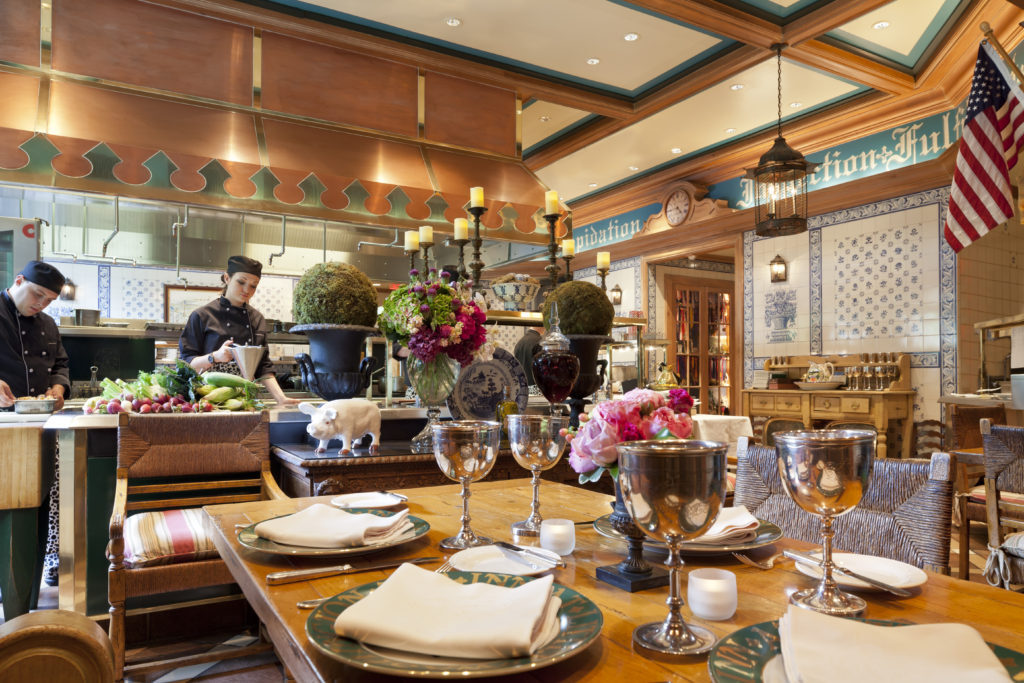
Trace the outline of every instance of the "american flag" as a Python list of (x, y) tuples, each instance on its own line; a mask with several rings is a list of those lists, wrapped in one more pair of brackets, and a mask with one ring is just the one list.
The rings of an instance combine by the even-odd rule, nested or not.
[(1012, 217), (1014, 213), (1009, 172), (1016, 164), (1024, 143), (1024, 94), (991, 45), (984, 41), (980, 46), (968, 101), (964, 128), (951, 187), (951, 195), (943, 236), (956, 253)]

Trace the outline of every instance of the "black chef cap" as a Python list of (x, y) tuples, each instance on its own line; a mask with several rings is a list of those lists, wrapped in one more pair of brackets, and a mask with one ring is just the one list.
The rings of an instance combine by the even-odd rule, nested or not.
[(59, 294), (65, 282), (65, 278), (58, 269), (47, 263), (39, 261), (29, 261), (22, 270), (21, 273), (25, 279), (47, 289), (56, 294)]
[(227, 274), (231, 275), (236, 272), (242, 272), (252, 274), (257, 277), (261, 277), (262, 269), (262, 264), (257, 260), (241, 255), (235, 255), (228, 258)]

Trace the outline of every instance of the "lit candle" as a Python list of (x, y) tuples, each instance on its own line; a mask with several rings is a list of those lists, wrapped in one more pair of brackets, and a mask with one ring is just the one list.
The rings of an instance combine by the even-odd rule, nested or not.
[(602, 251), (597, 253), (596, 258), (596, 267), (600, 269), (601, 268), (610, 268), (610, 252)]
[(545, 215), (549, 215), (556, 214), (560, 212), (558, 192), (553, 190), (545, 191)]
[(484, 207), (484, 191), (483, 187), (470, 187), (470, 207)]
[(404, 247), (405, 251), (417, 251), (419, 248), (419, 233), (410, 230), (405, 233), (405, 243)]
[(433, 244), (433, 230), (431, 226), (419, 226), (419, 240), (420, 244)]
[(562, 240), (561, 244), (562, 250), (564, 256), (573, 256), (575, 251), (574, 246), (574, 239), (568, 238)]
[(468, 220), (465, 218), (456, 218), (454, 221), (454, 240), (464, 240), (468, 239)]

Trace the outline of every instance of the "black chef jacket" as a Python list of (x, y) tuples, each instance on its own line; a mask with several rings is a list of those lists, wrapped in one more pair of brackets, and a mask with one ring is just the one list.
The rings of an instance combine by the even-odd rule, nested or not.
[(44, 395), (55, 383), (64, 386), (66, 398), (70, 398), (70, 383), (68, 365), (68, 356), (62, 344), (56, 323), (48, 314), (42, 313), (29, 317), (20, 314), (8, 292), (4, 289), (0, 294), (0, 363), (0, 378), (8, 384), (15, 397)]
[(240, 307), (233, 306), (226, 297), (222, 296), (208, 304), (197, 309), (191, 313), (179, 340), (179, 356), (188, 363), (198, 356), (205, 356), (218, 350), (229, 339), (233, 339), (237, 345), (262, 345), (266, 349), (253, 377), (257, 379), (272, 374), (272, 365), (265, 344), (267, 333), (264, 316), (256, 309), (247, 305)]

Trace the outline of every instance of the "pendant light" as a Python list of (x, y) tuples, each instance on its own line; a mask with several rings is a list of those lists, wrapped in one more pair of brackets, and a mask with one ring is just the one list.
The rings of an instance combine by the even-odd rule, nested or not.
[(790, 235), (805, 232), (807, 228), (807, 178), (819, 165), (809, 162), (797, 151), (790, 147), (782, 136), (781, 119), (782, 104), (781, 55), (784, 44), (776, 44), (777, 68), (777, 103), (778, 111), (777, 128), (778, 134), (771, 149), (761, 157), (757, 166), (747, 170), (746, 177), (753, 179), (755, 187), (755, 231), (757, 235), (767, 237)]

